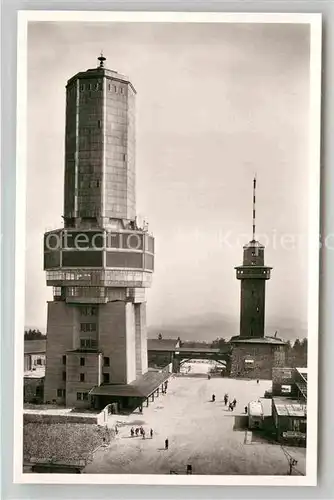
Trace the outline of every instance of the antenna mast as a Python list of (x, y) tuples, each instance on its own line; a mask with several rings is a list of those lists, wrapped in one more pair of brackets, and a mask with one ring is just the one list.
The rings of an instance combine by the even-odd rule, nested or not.
[(252, 231), (253, 235), (252, 240), (255, 241), (256, 222), (256, 176), (255, 174), (253, 181), (253, 222)]

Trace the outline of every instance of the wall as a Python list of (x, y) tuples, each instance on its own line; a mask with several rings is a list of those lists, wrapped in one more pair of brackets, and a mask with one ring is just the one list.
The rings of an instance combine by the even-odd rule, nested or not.
[(138, 304), (134, 304), (135, 318), (136, 342), (136, 376), (141, 375), (147, 372), (148, 366), (147, 340), (146, 317), (146, 303), (144, 302)]
[(60, 301), (48, 302), (47, 334), (46, 351), (46, 370), (45, 377), (44, 400), (46, 402), (56, 400), (58, 404), (65, 404), (65, 398), (59, 398), (57, 395), (57, 389), (61, 389), (66, 390), (66, 381), (63, 380), (63, 372), (66, 372), (66, 365), (63, 364), (63, 355), (65, 355), (66, 351), (74, 348), (75, 331), (77, 328), (76, 312), (75, 307)]
[[(255, 378), (272, 380), (272, 369), (275, 365), (275, 346), (268, 344), (237, 343), (233, 345), (231, 360), (231, 377), (238, 378)], [(245, 361), (246, 359), (254, 361), (253, 365), (247, 369), (245, 365)]]
[(70, 423), (89, 424), (103, 425), (105, 423), (104, 412), (95, 414), (71, 415), (70, 413), (62, 414), (48, 414), (46, 413), (42, 414), (38, 413), (23, 413), (23, 420), (24, 424), (29, 423), (57, 424), (66, 424)]
[[(88, 395), (89, 391), (95, 386), (100, 385), (101, 377), (101, 362), (102, 354), (95, 352), (86, 352), (75, 352), (67, 353), (66, 360), (66, 406), (78, 408), (89, 408), (91, 405), (90, 398)], [(77, 399), (77, 393), (86, 394), (88, 399)], [(80, 374), (84, 374), (85, 379), (82, 383), (80, 379)], [(84, 366), (80, 366), (81, 359), (84, 359)]]
[[(134, 321), (133, 304), (122, 301), (115, 301), (100, 306), (99, 317), (99, 345), (103, 353), (103, 357), (110, 357), (110, 367), (102, 370), (110, 375), (110, 383), (129, 383), (136, 378), (135, 375), (135, 330)], [(130, 361), (133, 371), (129, 372), (127, 366)]]
[(24, 402), (40, 403), (43, 402), (44, 390), (44, 378), (38, 378), (24, 377)]

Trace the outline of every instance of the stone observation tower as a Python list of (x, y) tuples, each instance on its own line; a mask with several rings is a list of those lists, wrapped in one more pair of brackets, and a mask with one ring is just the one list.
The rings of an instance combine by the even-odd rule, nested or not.
[(53, 286), (53, 301), (48, 302), (45, 401), (52, 401), (69, 406), (91, 406), (91, 390), (102, 385), (115, 384), (126, 386), (147, 372), (147, 353), (145, 288), (150, 287), (154, 264), (154, 239), (148, 232), (146, 224), (139, 228), (136, 217), (135, 176), (135, 105), (136, 91), (128, 78), (104, 66), (106, 58), (100, 55), (98, 67), (77, 74), (68, 80), (66, 87), (65, 176), (64, 183), (64, 227), (44, 234), (44, 266), (48, 286)]
[(250, 242), (243, 247), (243, 265), (236, 267), (236, 278), (241, 281), (240, 323), (240, 337), (244, 337), (259, 338), (264, 337), (265, 315), (265, 290), (266, 280), (270, 280), (270, 272), (272, 268), (264, 265), (264, 246), (259, 243), (255, 238), (255, 233), (256, 227), (255, 223), (256, 211), (256, 177), (253, 181), (253, 236)]
[(266, 281), (270, 279), (272, 268), (265, 265), (264, 260), (264, 252), (265, 248), (256, 238), (256, 178), (253, 178), (253, 215), (252, 238), (250, 242), (243, 247), (243, 264), (236, 267), (236, 277), (241, 283), (240, 316), (240, 335), (231, 339), (232, 348), (231, 371), (231, 377), (251, 377), (271, 379), (273, 366), (284, 366), (284, 348), (285, 342), (275, 336), (273, 337), (265, 336), (265, 291)]

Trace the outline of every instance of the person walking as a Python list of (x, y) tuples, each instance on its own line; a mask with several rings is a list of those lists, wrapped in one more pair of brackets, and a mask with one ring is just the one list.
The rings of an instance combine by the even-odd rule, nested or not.
[(115, 434), (117, 437), (119, 430), (118, 432), (118, 428), (116, 424), (115, 427)]
[(212, 402), (215, 402), (215, 394), (213, 394), (212, 397)]
[(234, 398), (232, 402), (233, 407), (235, 408), (237, 403), (237, 400)]
[(228, 394), (225, 394), (224, 396), (224, 400), (225, 406), (227, 406), (228, 400)]
[(142, 433), (142, 438), (145, 439), (146, 434), (144, 429)]
[(233, 403), (229, 403), (229, 410), (233, 411), (234, 409)]
[(168, 438), (166, 438), (165, 441), (165, 450), (168, 450), (169, 442)]
[(245, 406), (245, 414), (249, 413), (248, 412), (248, 408), (249, 407)]
[(139, 432), (139, 428), (136, 428), (135, 431), (136, 438), (138, 436)]
[(150, 432), (150, 437), (152, 440), (153, 436), (153, 430), (151, 427)]
[(133, 426), (130, 431), (131, 437), (134, 437), (134, 431)]
[(257, 379), (257, 384), (259, 384), (259, 379)]

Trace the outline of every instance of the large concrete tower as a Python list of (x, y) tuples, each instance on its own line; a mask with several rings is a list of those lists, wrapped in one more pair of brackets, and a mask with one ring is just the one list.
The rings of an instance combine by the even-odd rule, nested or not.
[(236, 278), (241, 281), (240, 321), (240, 337), (247, 337), (264, 338), (265, 316), (265, 288), (266, 280), (270, 280), (270, 275), (271, 267), (265, 266), (264, 261), (264, 246), (255, 239), (255, 218), (256, 214), (255, 210), (256, 204), (256, 177), (253, 181), (253, 235), (252, 239), (243, 249), (243, 265), (236, 267)]
[(89, 406), (89, 393), (92, 388), (103, 384), (129, 384), (147, 371), (147, 349), (145, 307), (145, 288), (150, 286), (154, 265), (154, 238), (148, 233), (146, 223), (138, 227), (136, 217), (135, 182), (135, 90), (128, 78), (104, 67), (105, 59), (101, 54), (98, 67), (77, 74), (68, 80), (66, 90), (65, 177), (64, 188), (64, 228), (46, 233), (44, 237), (44, 266), (48, 286), (53, 286), (53, 301), (48, 303), (45, 399), (69, 406)]

